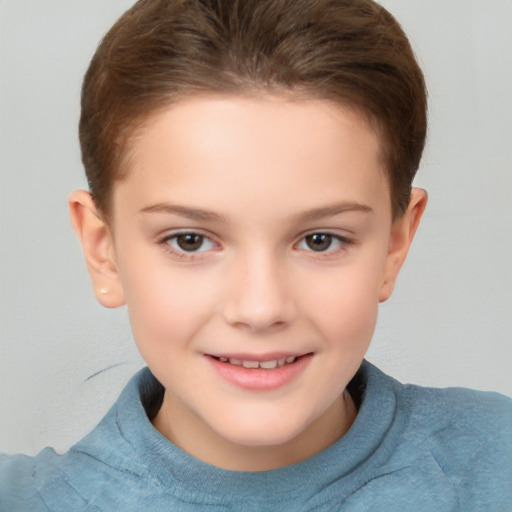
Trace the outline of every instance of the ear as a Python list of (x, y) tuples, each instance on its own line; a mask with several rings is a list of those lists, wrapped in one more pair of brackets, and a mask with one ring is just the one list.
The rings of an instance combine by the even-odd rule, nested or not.
[(389, 253), (386, 260), (383, 278), (379, 294), (379, 301), (384, 302), (391, 296), (401, 267), (405, 260), (409, 249), (419, 224), (427, 203), (427, 194), (425, 190), (416, 188), (411, 191), (411, 196), (409, 204), (403, 215), (394, 221), (391, 229)]
[(115, 308), (125, 304), (124, 292), (118, 274), (113, 240), (111, 232), (107, 224), (98, 210), (90, 194), (82, 189), (72, 193), (68, 200), (71, 220), (74, 230), (80, 241), (97, 300), (104, 306), (110, 308)]

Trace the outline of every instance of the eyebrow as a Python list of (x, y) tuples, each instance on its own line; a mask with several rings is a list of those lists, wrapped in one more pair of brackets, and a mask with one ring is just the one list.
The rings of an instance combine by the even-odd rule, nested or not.
[(162, 213), (178, 215), (192, 220), (203, 221), (215, 221), (226, 220), (225, 217), (212, 211), (196, 208), (188, 207), (166, 203), (159, 203), (154, 205), (146, 207), (140, 210), (141, 213)]
[(373, 211), (370, 206), (356, 202), (342, 202), (342, 203), (330, 205), (329, 206), (316, 208), (306, 211), (297, 215), (297, 220), (302, 221), (313, 221), (335, 216), (347, 212), (357, 212), (370, 213)]
[[(167, 203), (159, 203), (146, 207), (140, 210), (141, 213), (161, 213), (178, 215), (196, 221), (227, 221), (226, 217), (215, 212), (198, 208), (194, 208)], [(357, 202), (344, 202), (342, 203), (316, 208), (300, 213), (296, 216), (296, 221), (313, 221), (338, 215), (347, 212), (364, 212), (369, 213), (373, 211), (371, 207)]]

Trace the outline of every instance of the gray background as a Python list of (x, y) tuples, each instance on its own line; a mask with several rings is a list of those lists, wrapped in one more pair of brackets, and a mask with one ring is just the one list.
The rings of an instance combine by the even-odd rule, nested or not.
[[(34, 453), (49, 443), (62, 451), (92, 428), (109, 407), (128, 378), (143, 364), (134, 347), (125, 310), (104, 310), (94, 301), (81, 253), (67, 218), (67, 195), (75, 188), (84, 188), (76, 131), (81, 79), (99, 39), (132, 0), (0, 0), (0, 447), (5, 450)], [(391, 302), (382, 305), (377, 331), (368, 358), (400, 380), (435, 386), (457, 385), (500, 391), (512, 396), (512, 175), (512, 30), (512, 2), (508, 0), (387, 0), (382, 3), (394, 13), (408, 33), (425, 72), (430, 92), (430, 129), (428, 146), (416, 184), (429, 190), (430, 199), (427, 212)]]

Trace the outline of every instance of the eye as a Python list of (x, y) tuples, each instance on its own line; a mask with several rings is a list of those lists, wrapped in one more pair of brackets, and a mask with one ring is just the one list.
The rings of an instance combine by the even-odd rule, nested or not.
[(216, 247), (215, 243), (203, 235), (192, 232), (187, 232), (185, 233), (179, 233), (168, 237), (164, 240), (174, 251), (182, 253), (193, 253), (202, 252), (214, 249)]
[(317, 232), (307, 235), (299, 241), (297, 248), (299, 249), (317, 252), (329, 252), (340, 248), (350, 243), (350, 241), (343, 237), (327, 233)]
[(307, 246), (312, 250), (317, 252), (321, 252), (325, 251), (331, 247), (332, 241), (332, 236), (328, 234), (320, 233), (314, 233), (316, 234), (307, 235), (304, 240)]

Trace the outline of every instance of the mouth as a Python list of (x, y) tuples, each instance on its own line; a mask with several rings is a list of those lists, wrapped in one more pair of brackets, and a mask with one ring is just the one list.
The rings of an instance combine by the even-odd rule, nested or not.
[(236, 366), (240, 366), (246, 369), (257, 369), (272, 370), (293, 364), (301, 358), (310, 354), (304, 354), (302, 355), (291, 355), (283, 357), (280, 357), (268, 360), (244, 359), (237, 357), (215, 356), (209, 356), (222, 363)]
[(289, 384), (299, 377), (306, 369), (314, 356), (312, 352), (300, 354), (282, 353), (283, 352), (263, 355), (249, 354), (205, 354), (211, 363), (212, 367), (222, 379), (237, 387), (252, 391), (267, 391), (276, 390)]

